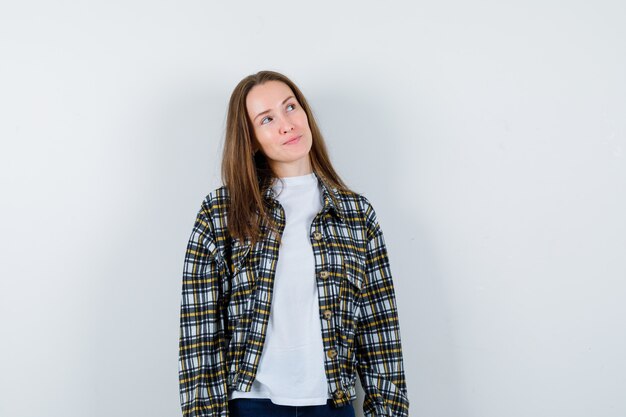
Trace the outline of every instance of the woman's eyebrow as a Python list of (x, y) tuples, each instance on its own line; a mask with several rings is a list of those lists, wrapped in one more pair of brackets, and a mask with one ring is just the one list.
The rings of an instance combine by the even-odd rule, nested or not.
[[(261, 112), (254, 117), (253, 121), (254, 121), (260, 116), (264, 114), (266, 114), (271, 111), (270, 110), (266, 110), (262, 112)], [(288, 96), (281, 104), (281, 105), (288, 101), (290, 99), (295, 97), (292, 95), (290, 96)]]

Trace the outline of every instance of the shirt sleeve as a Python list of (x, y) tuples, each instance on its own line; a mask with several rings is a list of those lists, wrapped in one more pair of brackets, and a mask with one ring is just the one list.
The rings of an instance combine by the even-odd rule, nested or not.
[(363, 409), (365, 417), (407, 417), (409, 408), (402, 353), (398, 315), (388, 255), (383, 234), (373, 208), (366, 200), (366, 213), (368, 237), (366, 259), (366, 277), (360, 301), (360, 315), (356, 330), (356, 343), (357, 369), (365, 394)]
[(222, 345), (223, 327), (220, 317), (221, 278), (225, 270), (216, 246), (207, 209), (204, 204), (197, 215), (186, 249), (182, 281), (182, 295), (180, 311), (179, 361), (178, 362), (180, 399), (183, 417), (207, 417), (211, 416), (228, 417), (228, 409), (224, 354)]

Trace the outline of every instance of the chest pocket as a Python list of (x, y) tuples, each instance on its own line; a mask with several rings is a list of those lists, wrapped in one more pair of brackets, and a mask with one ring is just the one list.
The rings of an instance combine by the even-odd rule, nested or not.
[(253, 295), (256, 289), (256, 269), (253, 262), (252, 251), (249, 242), (235, 244), (232, 249), (231, 258), (232, 262), (230, 266), (229, 283), (230, 290), (229, 311), (233, 327), (247, 313), (251, 310)]
[(360, 314), (358, 307), (364, 286), (365, 278), (365, 265), (359, 258), (343, 254), (341, 274), (338, 291), (340, 308), (341, 326), (347, 334), (354, 334), (355, 326)]
[[(231, 276), (234, 281), (240, 281), (234, 278), (238, 277), (242, 269), (245, 269), (248, 257), (251, 249), (250, 244), (246, 242), (242, 244), (238, 244), (233, 247), (231, 257), (232, 262), (231, 269)], [(233, 282), (234, 286), (235, 282)]]
[(343, 255), (342, 266), (343, 275), (342, 277), (343, 281), (347, 282), (352, 287), (351, 289), (356, 293), (360, 292), (363, 288), (365, 275), (365, 265), (360, 259), (353, 256), (349, 256)]

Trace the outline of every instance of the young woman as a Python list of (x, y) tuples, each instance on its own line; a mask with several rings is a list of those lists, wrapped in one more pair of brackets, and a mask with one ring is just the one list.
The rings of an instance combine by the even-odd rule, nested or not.
[(184, 416), (256, 417), (273, 416), (354, 416), (355, 385), (357, 372), (365, 392), (363, 407), (366, 416), (408, 416), (408, 402), (395, 294), (384, 237), (371, 203), (363, 196), (348, 189), (333, 168), (321, 134), (308, 103), (298, 87), (284, 75), (270, 71), (262, 71), (244, 78), (235, 88), (230, 99), (222, 167), (223, 186), (212, 191), (203, 199), (187, 246), (183, 274), (179, 355), (180, 400)]

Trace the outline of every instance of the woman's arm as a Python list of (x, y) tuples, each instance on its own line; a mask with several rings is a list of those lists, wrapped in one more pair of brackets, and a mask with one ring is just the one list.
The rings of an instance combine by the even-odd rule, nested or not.
[(179, 361), (179, 382), (181, 407), (184, 417), (206, 417), (211, 416), (228, 417), (228, 410), (225, 365), (221, 342), (223, 335), (223, 327), (219, 311), (220, 289), (221, 277), (225, 272), (224, 264), (216, 246), (207, 208), (204, 201), (202, 207), (198, 213), (186, 250), (183, 273), (180, 318)]
[(394, 289), (388, 256), (383, 234), (372, 206), (365, 198), (368, 239), (366, 265), (366, 277), (360, 301), (360, 316), (356, 331), (356, 351), (360, 380), (365, 392), (363, 407), (365, 416), (373, 416), (404, 417), (408, 416), (409, 403), (404, 372), (399, 323)]

